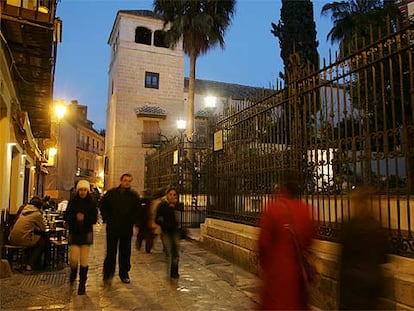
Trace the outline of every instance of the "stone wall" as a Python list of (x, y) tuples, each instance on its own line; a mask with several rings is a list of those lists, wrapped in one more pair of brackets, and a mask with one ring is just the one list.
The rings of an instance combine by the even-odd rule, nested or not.
[[(257, 241), (259, 230), (257, 227), (250, 226), (209, 218), (201, 225), (200, 240), (205, 247), (219, 255), (239, 265), (249, 271), (254, 273), (259, 274)], [(338, 260), (340, 253), (340, 244), (318, 240), (314, 240), (312, 250), (319, 275), (313, 286), (309, 289), (310, 295), (310, 302), (314, 309), (329, 310), (334, 310), (338, 308)], [(399, 256), (389, 255), (389, 262), (383, 266), (387, 277), (386, 288), (382, 302), (384, 309), (391, 310), (409, 310), (414, 311), (414, 259), (406, 258)]]

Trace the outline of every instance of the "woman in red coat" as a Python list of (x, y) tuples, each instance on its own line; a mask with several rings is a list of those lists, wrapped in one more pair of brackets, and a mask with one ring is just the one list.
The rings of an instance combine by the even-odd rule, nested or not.
[(290, 173), (284, 177), (286, 181), (280, 188), (278, 195), (278, 200), (270, 203), (262, 216), (260, 223), (259, 246), (259, 258), (261, 269), (262, 278), (261, 299), (260, 309), (265, 310), (308, 310), (306, 290), (306, 285), (301, 277), (300, 268), (295, 247), (295, 242), (291, 232), (287, 228), (286, 224), (296, 231), (296, 235), (304, 250), (308, 250), (312, 239), (312, 223), (310, 219), (310, 210), (308, 205), (299, 199), (300, 191), (300, 180), (294, 174)]

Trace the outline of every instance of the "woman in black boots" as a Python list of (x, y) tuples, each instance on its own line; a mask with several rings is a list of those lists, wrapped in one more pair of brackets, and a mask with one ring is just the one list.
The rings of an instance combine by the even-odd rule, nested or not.
[(69, 242), (69, 255), (71, 272), (70, 275), (70, 283), (73, 284), (76, 278), (79, 264), (79, 280), (78, 295), (84, 295), (86, 291), (86, 284), (88, 269), (88, 264), (89, 250), (90, 246), (93, 242), (93, 226), (97, 221), (97, 210), (96, 203), (90, 194), (90, 185), (88, 181), (84, 180), (80, 180), (77, 184), (76, 189), (76, 195), (69, 202), (64, 217), (69, 229), (68, 244)]

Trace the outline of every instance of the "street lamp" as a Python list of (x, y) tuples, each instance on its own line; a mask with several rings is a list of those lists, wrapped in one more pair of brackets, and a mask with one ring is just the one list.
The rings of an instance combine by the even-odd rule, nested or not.
[(63, 118), (66, 112), (66, 108), (65, 104), (61, 101), (59, 101), (55, 106), (55, 113), (58, 120), (59, 121)]
[(217, 99), (215, 96), (210, 96), (210, 95), (205, 97), (205, 108), (209, 111), (214, 111), (215, 107), (216, 107), (216, 103)]
[(57, 153), (57, 148), (53, 147), (52, 147), (50, 148), (49, 149), (49, 156), (54, 157)]
[(187, 121), (182, 119), (178, 119), (176, 123), (178, 131), (179, 131), (180, 135), (180, 144), (183, 144), (184, 146), (184, 133), (186, 129), (187, 123)]
[(184, 132), (186, 128), (186, 123), (188, 122), (184, 121), (186, 120), (181, 119), (177, 120), (177, 129), (181, 132), (179, 133), (183, 133)]
[(207, 141), (207, 145), (210, 150), (211, 146), (211, 142), (213, 141), (211, 138), (210, 128), (210, 123), (212, 122), (211, 118), (214, 111), (216, 107), (217, 98), (214, 96), (210, 96), (210, 95), (205, 97), (205, 107), (208, 113), (207, 125), (206, 129)]

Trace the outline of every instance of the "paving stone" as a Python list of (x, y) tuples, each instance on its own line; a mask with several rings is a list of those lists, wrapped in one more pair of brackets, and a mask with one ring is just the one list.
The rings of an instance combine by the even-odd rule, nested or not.
[(133, 247), (131, 261), (132, 267), (130, 272), (131, 284), (122, 283), (116, 273), (111, 285), (107, 287), (103, 286), (102, 275), (102, 266), (105, 254), (105, 230), (104, 225), (95, 225), (95, 243), (91, 246), (90, 259), (90, 265), (86, 290), (87, 294), (83, 296), (77, 296), (77, 286), (70, 287), (68, 280), (69, 268), (37, 274), (30, 274), (14, 273), (12, 277), (0, 280), (0, 310), (20, 310), (24, 309), (39, 310), (89, 310), (93, 311), (130, 310), (249, 310), (256, 308), (257, 301), (258, 277), (232, 264), (220, 257), (202, 248), (198, 242), (186, 240), (181, 240), (180, 257), (180, 280), (170, 280), (167, 274), (167, 259), (162, 250), (162, 245), (158, 237), (155, 242), (154, 248), (151, 254), (145, 253), (143, 249), (139, 251), (134, 248), (135, 236), (133, 240)]

